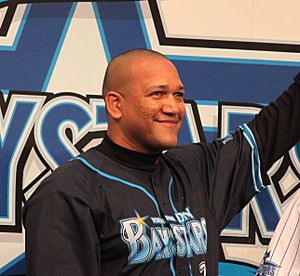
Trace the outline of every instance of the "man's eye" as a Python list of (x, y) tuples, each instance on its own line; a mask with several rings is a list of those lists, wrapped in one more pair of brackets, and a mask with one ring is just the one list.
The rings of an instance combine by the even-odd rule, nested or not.
[(182, 92), (176, 92), (175, 95), (177, 97), (182, 97), (180, 98), (184, 97), (184, 93)]
[(154, 96), (159, 96), (163, 93), (160, 91), (156, 91), (151, 94)]

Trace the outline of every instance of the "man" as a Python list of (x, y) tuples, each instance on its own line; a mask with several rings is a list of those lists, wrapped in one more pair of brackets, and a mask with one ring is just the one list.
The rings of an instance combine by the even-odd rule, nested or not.
[(300, 73), (285, 94), (263, 110), (248, 125), (244, 125), (227, 137), (206, 145), (199, 143), (176, 148), (178, 133), (185, 114), (184, 99), (184, 87), (174, 65), (164, 56), (156, 52), (141, 49), (127, 52), (113, 59), (106, 71), (103, 88), (108, 118), (108, 132), (101, 145), (86, 152), (57, 170), (41, 184), (24, 208), (24, 223), (26, 230), (26, 254), (28, 275), (197, 275), (217, 275), (219, 234), (233, 216), (245, 206), (255, 194), (268, 183), (267, 169), (299, 140), (300, 134), (299, 122), (300, 116)]

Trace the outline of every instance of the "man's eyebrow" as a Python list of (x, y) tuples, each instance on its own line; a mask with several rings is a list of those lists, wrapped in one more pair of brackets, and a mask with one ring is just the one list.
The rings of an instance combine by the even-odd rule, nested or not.
[(182, 84), (182, 86), (180, 86), (178, 90), (184, 90), (185, 92), (185, 88)]
[[(155, 85), (150, 87), (149, 86), (149, 90), (158, 89), (166, 89), (170, 86), (168, 85)], [(181, 86), (179, 86), (177, 90), (185, 90), (185, 88), (182, 84)]]

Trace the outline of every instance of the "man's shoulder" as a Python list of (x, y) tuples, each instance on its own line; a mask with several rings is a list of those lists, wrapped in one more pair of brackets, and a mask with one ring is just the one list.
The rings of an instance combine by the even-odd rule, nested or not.
[(192, 144), (180, 145), (166, 151), (164, 155), (169, 156), (175, 157), (178, 156), (188, 156), (192, 153), (196, 151), (201, 150), (204, 146), (205, 148), (205, 144), (201, 143), (190, 143)]
[(97, 153), (95, 149), (91, 149), (80, 154), (75, 158), (68, 161), (53, 171), (43, 182), (49, 182), (53, 183), (53, 189), (54, 186), (61, 187), (69, 185), (70, 182), (73, 185), (82, 182), (88, 182), (91, 177), (96, 173), (93, 171), (80, 160), (83, 159), (88, 161), (86, 162), (96, 162), (97, 156), (93, 156)]
[(171, 149), (164, 153), (164, 158), (168, 160), (172, 160), (174, 162), (179, 162), (187, 164), (194, 166), (201, 165), (205, 164), (208, 159), (216, 158), (217, 154), (221, 147), (225, 144), (223, 140), (217, 139), (209, 143), (203, 143), (201, 142), (178, 146)]
[[(70, 160), (57, 168), (41, 181), (41, 182), (30, 197), (28, 201), (29, 203), (39, 199), (44, 200), (55, 200), (56, 198), (65, 197), (65, 198), (82, 195), (83, 197), (91, 192), (93, 180), (95, 173), (81, 162), (81, 161), (75, 158)], [(85, 156), (86, 159), (93, 155), (94, 151), (95, 150), (91, 149), (79, 155), (78, 157)]]
[(197, 160), (201, 159), (203, 155), (204, 149), (206, 145), (201, 143), (196, 143), (192, 144), (184, 145), (177, 146), (171, 149), (170, 149), (164, 153), (164, 159), (169, 160), (173, 162), (185, 163), (194, 163), (196, 159)]

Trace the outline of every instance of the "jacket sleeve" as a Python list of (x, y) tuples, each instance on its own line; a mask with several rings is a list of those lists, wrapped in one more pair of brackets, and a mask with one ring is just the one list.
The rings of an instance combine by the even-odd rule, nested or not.
[(26, 271), (28, 276), (53, 275), (53, 276), (82, 275), (100, 275), (100, 245), (95, 226), (93, 215), (93, 204), (86, 180), (76, 172), (72, 173), (68, 172), (55, 172), (40, 185), (37, 190), (24, 206), (23, 213), (23, 221), (26, 232)]
[(260, 113), (252, 120), (224, 138), (215, 141), (209, 144), (196, 144), (187, 147), (190, 153), (189, 158), (183, 161), (189, 166), (194, 167), (199, 173), (199, 178), (205, 183), (204, 187), (207, 197), (208, 205), (216, 221), (217, 226), (220, 231), (225, 227), (235, 214), (241, 210), (252, 198), (255, 194), (264, 188), (270, 182), (267, 173), (272, 164), (287, 152), (290, 148), (296, 144), (300, 137), (300, 73), (295, 78), (295, 82), (276, 100), (262, 109)]
[(260, 151), (261, 160), (266, 170), (270, 168), (274, 162), (278, 160), (282, 156), (298, 142), (300, 138), (300, 72), (294, 79), (295, 81), (282, 95), (273, 102), (261, 110), (261, 112), (251, 121), (248, 124), (259, 145), (261, 146)]
[(226, 226), (230, 219), (248, 203), (252, 197), (266, 185), (270, 183), (267, 172), (272, 165), (276, 161), (295, 145), (300, 140), (300, 72), (295, 78), (295, 82), (280, 96), (276, 100), (265, 107), (256, 115), (254, 119), (240, 127), (243, 132), (237, 131), (232, 135), (233, 139), (227, 143), (226, 138), (218, 149), (216, 160), (212, 166), (213, 176), (210, 187), (210, 191), (225, 191), (224, 196), (216, 196), (214, 192), (211, 193), (212, 205), (212, 209), (218, 221), (221, 221), (221, 229)]

